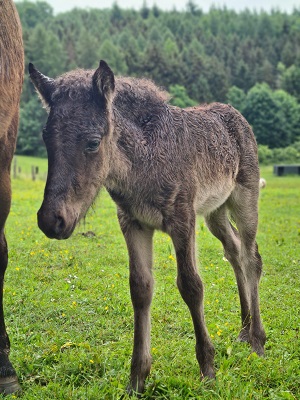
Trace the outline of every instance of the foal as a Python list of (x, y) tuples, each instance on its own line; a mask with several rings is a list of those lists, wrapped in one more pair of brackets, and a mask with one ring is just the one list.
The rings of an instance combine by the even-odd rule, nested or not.
[[(43, 202), (38, 214), (38, 225), (49, 238), (66, 239), (71, 235), (77, 223), (86, 213), (103, 185), (117, 205), (119, 222), (128, 247), (130, 271), (130, 287), (134, 313), (134, 343), (131, 367), (130, 391), (142, 392), (151, 365), (150, 346), (150, 307), (153, 291), (152, 262), (152, 241), (154, 230), (159, 229), (169, 234), (174, 244), (177, 261), (177, 283), (182, 297), (188, 306), (193, 320), (196, 339), (196, 354), (203, 377), (214, 378), (214, 350), (205, 324), (203, 306), (203, 285), (197, 271), (195, 249), (195, 227), (197, 214), (203, 214), (210, 230), (223, 244), (226, 257), (233, 267), (237, 281), (241, 304), (242, 329), (239, 338), (250, 343), (253, 351), (261, 355), (264, 351), (265, 335), (260, 318), (258, 288), (262, 265), (255, 239), (258, 219), (257, 205), (259, 190), (259, 173), (256, 142), (252, 130), (240, 113), (230, 106), (217, 103), (183, 110), (168, 104), (168, 95), (148, 80), (129, 78), (116, 78), (107, 64), (103, 60), (95, 71), (76, 70), (63, 75), (54, 80), (45, 76), (29, 64), (30, 76), (49, 114), (43, 135), (48, 154), (48, 175)], [(235, 222), (237, 229), (230, 223), (229, 213)]]

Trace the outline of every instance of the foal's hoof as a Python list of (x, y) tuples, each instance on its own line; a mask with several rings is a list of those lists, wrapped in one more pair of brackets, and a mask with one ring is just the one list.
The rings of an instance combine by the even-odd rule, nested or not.
[(214, 368), (211, 367), (210, 369), (209, 367), (204, 370), (202, 368), (200, 374), (200, 379), (203, 380), (214, 380), (215, 378), (216, 377)]
[(238, 337), (238, 341), (242, 342), (246, 342), (248, 343), (250, 342), (249, 335), (249, 329), (243, 328), (240, 332), (240, 333)]
[(17, 376), (12, 376), (10, 377), (4, 377), (0, 378), (0, 394), (8, 395), (11, 394), (20, 394), (21, 392), (21, 386), (19, 385)]
[(134, 396), (138, 398), (140, 398), (141, 397), (144, 390), (144, 386), (140, 387), (136, 390), (129, 384), (126, 390), (127, 393), (129, 397), (133, 397)]
[(258, 356), (263, 357), (264, 355), (264, 342), (262, 342), (258, 340), (253, 340), (252, 344), (251, 342), (252, 347), (252, 351), (256, 353)]

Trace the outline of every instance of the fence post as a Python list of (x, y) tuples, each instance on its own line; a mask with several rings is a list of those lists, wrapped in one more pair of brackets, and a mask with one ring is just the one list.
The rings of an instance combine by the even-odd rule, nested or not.
[(32, 166), (31, 169), (32, 176), (32, 180), (35, 181), (36, 177), (36, 175), (35, 171), (36, 171), (34, 166)]
[(13, 164), (13, 178), (16, 179), (17, 177), (17, 157), (14, 157)]

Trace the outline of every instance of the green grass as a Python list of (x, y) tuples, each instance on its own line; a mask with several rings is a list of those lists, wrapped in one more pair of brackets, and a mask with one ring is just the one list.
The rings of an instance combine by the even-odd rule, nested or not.
[[(46, 173), (46, 160), (29, 159), (18, 156), (18, 163), (29, 172), (13, 180), (13, 203), (6, 230), (10, 251), (10, 258), (5, 285), (5, 300), (6, 322), (12, 345), (11, 359), (18, 373), (23, 389), (22, 399), (96, 399), (120, 399), (128, 383), (133, 331), (133, 316), (129, 293), (127, 252), (118, 224), (114, 205), (104, 190), (95, 206), (68, 241), (55, 241), (47, 239), (39, 230), (36, 223), (36, 213), (42, 202), (44, 183), (40, 178), (33, 182), (29, 178), (31, 165), (37, 165)], [(223, 400), (274, 399), (300, 399), (300, 355), (299, 336), (300, 316), (299, 253), (300, 231), (300, 177), (273, 177), (271, 167), (264, 167), (261, 174), (267, 181), (267, 187), (261, 192), (258, 243), (264, 262), (264, 272), (260, 287), (262, 316), (267, 335), (266, 358), (258, 358), (247, 345), (236, 341), (240, 326), (240, 318), (237, 288), (231, 267), (223, 258), (222, 246), (208, 231), (201, 218), (198, 223), (197, 236), (199, 255), (199, 269), (205, 285), (205, 308), (207, 325), (216, 349), (216, 382), (199, 382), (199, 371), (194, 352), (194, 336), (190, 315), (176, 288), (176, 267), (170, 239), (162, 233), (155, 234), (155, 265), (154, 272), (156, 283), (152, 311), (152, 346), (153, 364), (144, 399), (216, 399)], [(81, 235), (89, 231), (95, 235)]]

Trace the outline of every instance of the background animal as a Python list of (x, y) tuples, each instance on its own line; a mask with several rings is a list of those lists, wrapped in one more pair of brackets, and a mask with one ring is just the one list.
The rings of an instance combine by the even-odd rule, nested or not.
[(264, 178), (260, 178), (259, 188), (260, 187), (262, 189), (266, 187), (266, 180)]
[[(149, 80), (129, 78), (116, 78), (107, 64), (103, 60), (96, 71), (75, 70), (54, 80), (43, 75), (29, 63), (30, 76), (49, 114), (43, 135), (48, 154), (48, 174), (43, 203), (38, 213), (38, 225), (49, 238), (66, 239), (71, 235), (77, 223), (86, 213), (103, 185), (117, 204), (119, 222), (128, 248), (130, 271), (130, 289), (134, 312), (134, 343), (129, 391), (142, 392), (151, 366), (150, 343), (150, 307), (153, 291), (152, 262), (152, 241), (154, 230), (159, 229), (169, 234), (173, 241), (177, 260), (177, 284), (183, 299), (188, 306), (193, 320), (196, 339), (196, 354), (202, 376), (214, 378), (214, 349), (206, 327), (203, 308), (203, 285), (196, 267), (195, 238), (196, 214), (204, 215), (208, 228), (223, 244), (225, 255), (233, 267), (237, 280), (241, 304), (242, 329), (238, 338), (249, 343), (260, 356), (264, 351), (265, 335), (260, 318), (258, 288), (262, 264), (255, 239), (258, 219), (257, 206), (259, 191), (259, 173), (256, 142), (252, 130), (240, 113), (230, 106), (217, 103), (183, 110), (168, 104), (168, 95)], [(230, 221), (228, 213), (235, 220), (236, 228)]]
[(19, 104), (23, 80), (24, 62), (22, 35), (21, 27), (18, 15), (12, 0), (0, 0), (0, 393), (10, 394), (20, 389), (18, 380), (14, 369), (9, 360), (10, 343), (6, 331), (3, 312), (3, 287), (4, 275), (7, 267), (8, 259), (7, 245), (4, 230), (5, 223), (10, 209), (11, 199), (10, 168), (15, 148), (18, 127), (19, 115)]

